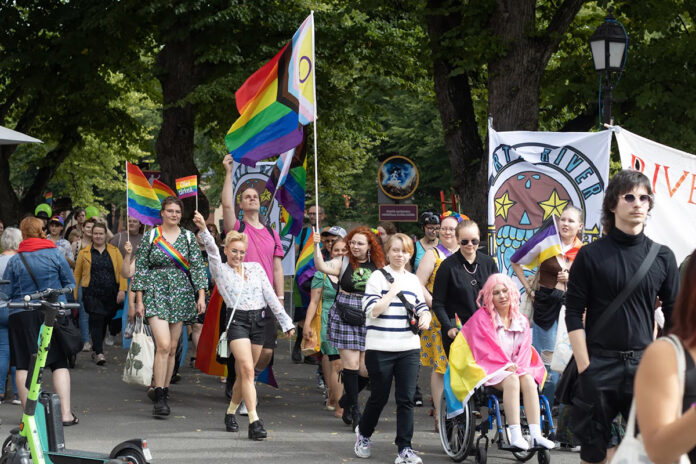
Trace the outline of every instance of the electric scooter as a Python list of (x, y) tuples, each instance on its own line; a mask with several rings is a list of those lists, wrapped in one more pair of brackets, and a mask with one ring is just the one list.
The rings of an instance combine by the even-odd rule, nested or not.
[[(10, 435), (3, 443), (0, 458), (0, 464), (147, 464), (151, 462), (152, 456), (145, 439), (131, 439), (118, 444), (107, 454), (67, 449), (65, 443), (60, 402), (57, 394), (41, 391), (41, 381), (50, 345), (51, 338), (57, 317), (70, 314), (71, 310), (79, 308), (79, 303), (68, 303), (58, 302), (59, 295), (73, 291), (69, 288), (62, 289), (49, 289), (25, 297), (25, 302), (17, 303), (7, 303), (9, 308), (40, 310), (44, 313), (44, 322), (41, 328), (38, 343), (38, 353), (33, 355), (27, 380), (28, 395), (19, 427), (10, 431)], [(30, 300), (40, 300), (35, 303)]]

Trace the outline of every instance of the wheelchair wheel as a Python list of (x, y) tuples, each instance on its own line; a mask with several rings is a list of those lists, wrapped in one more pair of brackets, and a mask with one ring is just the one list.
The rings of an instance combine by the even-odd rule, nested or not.
[(443, 393), (440, 401), (439, 416), (439, 435), (443, 449), (448, 456), (455, 462), (461, 462), (466, 458), (472, 445), (475, 431), (475, 424), (473, 412), (473, 402), (469, 401), (465, 406), (464, 411), (456, 417), (449, 419), (447, 417), (446, 399)]
[(487, 450), (485, 446), (481, 445), (477, 447), (475, 455), (475, 460), (476, 464), (486, 464), (487, 462)]
[(541, 450), (537, 452), (537, 459), (539, 464), (550, 464), (551, 461), (550, 456), (550, 451), (548, 450)]

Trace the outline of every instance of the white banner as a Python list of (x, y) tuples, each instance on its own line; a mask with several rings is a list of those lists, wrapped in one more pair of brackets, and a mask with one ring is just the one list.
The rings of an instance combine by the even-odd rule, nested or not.
[(673, 250), (679, 265), (696, 247), (696, 156), (658, 143), (632, 133), (617, 126), (614, 131), (616, 136), (623, 168), (636, 170), (645, 174), (651, 182), (655, 198), (654, 207), (649, 216), (644, 233), (655, 241), (668, 246)]
[[(267, 216), (269, 205), (271, 208), (269, 219), (269, 225), (279, 233), (284, 225), (280, 221), (280, 206), (276, 198), (270, 205), (271, 195), (269, 191), (265, 189), (266, 182), (273, 169), (275, 162), (258, 162), (255, 168), (238, 163), (234, 163), (233, 185), (233, 189), (235, 201), (235, 211), (240, 222), (243, 216), (243, 212), (240, 207), (240, 200), (241, 192), (250, 187), (255, 188), (259, 193), (261, 205), (259, 215), (264, 218)], [(282, 261), (284, 275), (295, 275), (295, 250), (293, 244), (295, 238), (291, 235), (280, 236), (284, 251), (284, 257)]]
[(608, 177), (611, 134), (609, 130), (596, 133), (540, 132), (515, 131), (511, 132), (496, 132), (489, 126), (488, 231), (489, 252), (497, 261), (500, 271), (516, 278), (510, 264), (511, 255), (537, 231), (543, 221), (554, 215), (560, 216), (562, 209), (571, 204), (583, 210), (584, 240), (587, 244), (599, 237), (601, 229), (601, 206)]

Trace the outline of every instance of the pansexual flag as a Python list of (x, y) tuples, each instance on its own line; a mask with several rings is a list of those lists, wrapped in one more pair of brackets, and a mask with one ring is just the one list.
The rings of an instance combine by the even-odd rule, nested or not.
[(127, 174), (127, 193), (128, 215), (137, 219), (142, 223), (148, 225), (159, 225), (161, 222), (160, 212), (161, 206), (158, 198), (147, 179), (142, 172), (136, 165), (126, 162)]
[(154, 191), (160, 202), (165, 198), (170, 196), (177, 197), (176, 193), (166, 184), (161, 181), (157, 179), (153, 179), (152, 187)]
[(562, 252), (562, 243), (557, 229), (555, 216), (553, 214), (550, 220), (543, 224), (535, 234), (514, 253), (510, 259), (511, 263), (519, 264), (531, 269), (538, 267), (541, 262)]
[(496, 381), (504, 371), (513, 364), (517, 365), (516, 375), (530, 374), (542, 389), (546, 378), (546, 370), (540, 357), (536, 351), (531, 345), (531, 331), (527, 322), (522, 333), (523, 338), (519, 350), (515, 355), (514, 361), (510, 359), (500, 346), (496, 331), (493, 327), (491, 317), (485, 308), (479, 308), (464, 325), (450, 347), (448, 370), (445, 377), (445, 394), (448, 399), (448, 417), (454, 416), (458, 408), (455, 402), (451, 408), (449, 402), (452, 397), (463, 403), (467, 402), (476, 389), (495, 377)]
[(225, 142), (229, 152), (237, 162), (253, 166), (260, 160), (285, 152), (299, 145), (302, 138), (302, 127), (315, 119), (314, 72), (314, 28), (313, 15), (310, 15), (302, 24), (289, 43), (272, 59), (248, 78), (235, 94), (237, 107), (240, 115), (226, 135)]
[(185, 198), (193, 196), (197, 196), (197, 175), (194, 175), (176, 179), (176, 188), (179, 198)]

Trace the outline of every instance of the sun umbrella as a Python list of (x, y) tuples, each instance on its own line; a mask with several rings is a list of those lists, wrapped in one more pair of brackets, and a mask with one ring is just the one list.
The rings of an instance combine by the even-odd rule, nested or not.
[(10, 145), (26, 143), (44, 143), (40, 140), (16, 131), (0, 126), (0, 145)]

